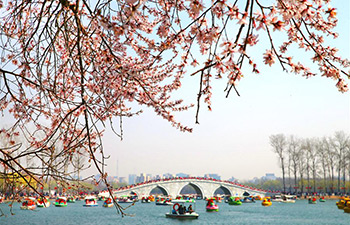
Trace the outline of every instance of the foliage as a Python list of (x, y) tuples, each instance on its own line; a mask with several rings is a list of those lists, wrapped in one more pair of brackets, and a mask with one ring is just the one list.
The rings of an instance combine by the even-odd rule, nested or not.
[(114, 189), (121, 188), (119, 187), (124, 187), (128, 185), (129, 184), (125, 183), (114, 182), (111, 184)]
[(254, 187), (265, 190), (283, 191), (283, 182), (281, 179), (271, 180), (261, 179), (259, 179), (252, 183), (252, 182), (243, 183), (246, 185)]

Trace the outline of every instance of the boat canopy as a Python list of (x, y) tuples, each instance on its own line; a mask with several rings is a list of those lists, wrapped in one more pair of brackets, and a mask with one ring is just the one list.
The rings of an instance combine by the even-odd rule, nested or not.
[(96, 197), (94, 196), (87, 196), (83, 199), (85, 200), (89, 199), (93, 199), (96, 200)]
[(283, 195), (288, 198), (292, 198), (296, 197), (296, 195)]
[(193, 199), (189, 199), (191, 200), (172, 200), (172, 203), (184, 203), (182, 204), (187, 203), (195, 203), (195, 200)]
[(101, 191), (98, 195), (98, 197), (109, 197), (110, 195), (109, 191), (105, 190), (106, 191)]

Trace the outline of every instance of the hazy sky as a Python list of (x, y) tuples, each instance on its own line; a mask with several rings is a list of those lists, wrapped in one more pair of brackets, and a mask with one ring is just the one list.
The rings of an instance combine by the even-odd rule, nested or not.
[[(203, 103), (200, 118), (200, 125), (195, 124), (195, 109), (178, 115), (177, 119), (187, 125), (194, 128), (194, 133), (183, 133), (173, 127), (149, 109), (139, 116), (124, 120), (124, 140), (122, 141), (109, 132), (104, 138), (105, 150), (111, 157), (108, 161), (107, 171), (111, 175), (116, 175), (118, 159), (118, 176), (124, 176), (130, 174), (149, 173), (153, 175), (168, 173), (188, 173), (195, 176), (201, 176), (206, 173), (218, 173), (224, 180), (233, 176), (239, 179), (246, 179), (263, 176), (267, 173), (275, 173), (278, 177), (281, 174), (277, 159), (269, 144), (269, 138), (271, 134), (283, 133), (287, 135), (296, 135), (300, 137), (320, 137), (333, 135), (335, 131), (342, 130), (350, 133), (350, 100), (349, 93), (342, 94), (336, 89), (334, 81), (323, 77), (316, 77), (308, 79), (291, 73), (287, 74), (276, 64), (272, 67), (264, 66), (260, 63), (259, 68), (262, 74), (258, 75), (248, 73), (239, 83), (238, 87), (241, 97), (232, 92), (229, 98), (225, 99), (225, 81), (219, 81), (215, 86), (212, 109), (209, 113)], [(349, 1), (342, 1), (336, 5), (335, 1), (332, 6), (338, 8), (339, 25), (337, 29), (341, 37), (333, 41), (343, 57), (349, 58)], [(187, 101), (195, 103), (198, 89), (198, 77), (187, 78), (183, 83), (183, 88), (178, 94)], [(302, 61), (306, 54), (299, 54), (294, 57)]]
[(231, 176), (242, 179), (262, 176), (268, 172), (280, 174), (276, 156), (272, 151), (269, 142), (269, 135), (279, 133), (292, 134), (302, 137), (321, 137), (325, 135), (331, 135), (338, 130), (349, 132), (350, 117), (349, 102), (349, 94), (340, 94), (330, 80), (319, 78), (307, 79), (275, 71), (260, 76), (248, 77), (243, 80), (239, 86), (241, 97), (233, 95), (228, 99), (224, 99), (222, 92), (217, 94), (214, 100), (212, 113), (202, 109), (200, 116), (200, 125), (195, 125), (194, 110), (187, 113), (180, 120), (194, 127), (193, 134), (179, 132), (152, 112), (147, 111), (139, 117), (135, 117), (124, 121), (124, 138), (122, 142), (112, 135), (108, 135), (104, 138), (105, 149), (111, 156), (108, 165), (108, 173), (116, 175), (116, 161), (119, 161), (119, 176), (125, 176), (130, 173), (142, 173), (161, 174), (167, 172), (174, 173), (183, 172), (198, 176), (208, 173), (218, 173), (225, 179)]

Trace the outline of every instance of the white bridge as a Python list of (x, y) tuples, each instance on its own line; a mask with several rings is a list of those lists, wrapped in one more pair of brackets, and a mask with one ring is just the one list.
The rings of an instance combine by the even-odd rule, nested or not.
[[(225, 195), (230, 196), (234, 196), (253, 195), (253, 196), (258, 195), (262, 197), (269, 195), (270, 191), (258, 189), (239, 184), (234, 182), (217, 180), (209, 178), (172, 178), (168, 179), (154, 180), (136, 184), (123, 187), (113, 191), (114, 195), (118, 197), (124, 195), (136, 194), (138, 197), (145, 196), (149, 196), (156, 189), (161, 190), (162, 194), (166, 196), (170, 196), (174, 198), (179, 195), (184, 187), (188, 185), (192, 187), (196, 192), (197, 196), (206, 197), (210, 197), (215, 196), (215, 194), (220, 188)], [(105, 191), (100, 193), (100, 195), (105, 197), (109, 196), (109, 192)]]

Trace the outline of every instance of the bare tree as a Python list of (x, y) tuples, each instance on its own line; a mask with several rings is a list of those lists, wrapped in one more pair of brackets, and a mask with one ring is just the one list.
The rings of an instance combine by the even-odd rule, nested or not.
[(328, 155), (328, 153), (326, 145), (329, 144), (325, 142), (327, 142), (327, 138), (325, 137), (321, 138), (323, 139), (318, 139), (317, 144), (317, 153), (320, 160), (320, 164), (321, 166), (320, 171), (323, 175), (323, 187), (325, 190), (326, 193), (327, 191), (327, 170), (328, 164), (327, 166), (328, 160), (327, 161)]
[[(338, 181), (337, 185), (338, 191), (339, 193), (340, 191), (341, 172), (345, 170), (345, 152), (347, 148), (347, 145), (349, 140), (349, 136), (344, 133), (346, 132), (342, 131), (337, 131), (331, 140), (331, 144), (333, 149), (336, 154), (337, 158), (337, 164), (336, 166), (338, 174)], [(343, 175), (345, 174), (344, 172)]]
[(291, 161), (291, 167), (293, 172), (294, 178), (294, 187), (297, 187), (298, 185), (297, 179), (298, 169), (298, 162), (300, 158), (300, 140), (292, 135), (289, 137), (288, 144), (288, 151), (289, 157)]
[(303, 139), (302, 144), (302, 151), (304, 152), (305, 160), (306, 164), (304, 165), (306, 174), (307, 184), (307, 191), (309, 194), (310, 188), (310, 174), (312, 157), (312, 153), (310, 149), (311, 149), (311, 143), (310, 139), (306, 138), (307, 139)]
[[(346, 158), (347, 162), (347, 166), (348, 180), (350, 183), (350, 140), (348, 140)], [(348, 189), (348, 193), (350, 193), (350, 185), (349, 183)]]
[(84, 155), (85, 151), (80, 148), (75, 150), (77, 151), (76, 153), (73, 157), (72, 166), (73, 164), (74, 169), (76, 172), (77, 189), (78, 195), (80, 192), (80, 185), (81, 177), (80, 179), (81, 171), (83, 170), (88, 168), (89, 167), (85, 167), (86, 159), (86, 158)]
[(288, 151), (286, 155), (287, 155), (288, 162), (287, 163), (288, 177), (289, 193), (293, 192), (292, 191), (292, 178), (291, 174), (292, 170), (292, 162), (291, 155), (290, 155), (288, 150), (286, 151)]
[[(291, 177), (290, 173), (293, 172), (294, 178), (294, 187), (301, 186), (300, 191), (304, 192), (305, 179), (307, 186), (307, 191), (310, 192), (312, 183), (314, 193), (318, 187), (319, 174), (322, 174), (323, 186), (325, 193), (329, 190), (334, 191), (335, 177), (335, 169), (337, 169), (340, 176), (338, 176), (338, 185), (340, 182), (340, 177), (342, 173), (342, 181), (344, 188), (346, 184), (346, 175), (349, 175), (349, 182), (350, 180), (349, 164), (350, 160), (350, 141), (349, 136), (344, 133), (346, 132), (337, 132), (337, 142), (330, 138), (324, 137), (322, 139), (316, 138), (299, 139), (292, 135), (287, 139), (287, 150), (282, 152), (281, 143), (284, 135), (272, 135), (270, 138), (270, 143), (274, 143), (274, 151), (278, 153), (280, 166), (288, 166), (287, 170), (290, 178)], [(333, 143), (342, 143), (343, 148), (342, 155), (342, 161), (339, 163), (339, 149), (337, 152), (335, 147), (340, 145), (336, 145)], [(339, 166), (337, 166), (337, 161), (341, 166), (341, 172), (339, 172)], [(289, 163), (281, 162), (286, 160), (287, 158)], [(298, 181), (298, 174), (300, 179)]]
[(304, 191), (304, 174), (306, 170), (306, 153), (302, 147), (302, 145), (299, 150), (298, 167), (301, 188), (300, 189), (302, 194)]
[(318, 152), (317, 139), (311, 139), (309, 144), (310, 144), (308, 151), (311, 153), (309, 155), (311, 159), (311, 168), (313, 183), (313, 191), (316, 192), (316, 185), (317, 187), (316, 181), (317, 177), (318, 161), (319, 160), (318, 157), (317, 150)]
[(334, 190), (335, 181), (335, 174), (334, 176), (336, 165), (335, 166), (336, 161), (336, 157), (335, 159), (336, 154), (333, 149), (331, 144), (332, 142), (331, 138), (324, 138), (323, 141), (323, 147), (325, 148), (327, 159), (327, 163), (328, 171), (330, 178), (330, 190), (331, 188), (333, 194)]
[(269, 137), (270, 141), (270, 145), (273, 147), (273, 151), (278, 155), (279, 160), (282, 171), (283, 183), (283, 188), (284, 192), (286, 192), (285, 177), (285, 162), (286, 152), (287, 142), (286, 137), (282, 134), (278, 134), (276, 135), (272, 135)]
[[(346, 175), (348, 175), (349, 180), (348, 180), (350, 183), (350, 138), (348, 135), (348, 139), (347, 141), (345, 153), (344, 160), (345, 160), (344, 165), (343, 177), (344, 189), (344, 193), (345, 195), (346, 187)], [(349, 194), (350, 192), (350, 184), (348, 188)]]

